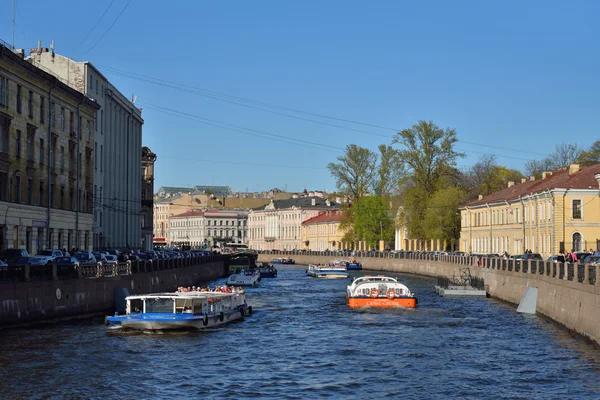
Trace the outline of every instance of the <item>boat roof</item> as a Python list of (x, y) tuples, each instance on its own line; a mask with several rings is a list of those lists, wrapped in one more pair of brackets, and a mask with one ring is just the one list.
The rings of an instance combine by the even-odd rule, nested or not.
[(355, 278), (353, 282), (351, 283), (354, 285), (362, 283), (379, 282), (401, 283), (395, 278), (381, 275), (376, 276), (366, 275), (364, 276)]
[(163, 293), (155, 293), (139, 295), (135, 295), (127, 296), (126, 300), (142, 299), (151, 298), (177, 298), (194, 299), (203, 298), (226, 297), (231, 296), (234, 294), (239, 294), (238, 292), (234, 293), (216, 292), (167, 292)]

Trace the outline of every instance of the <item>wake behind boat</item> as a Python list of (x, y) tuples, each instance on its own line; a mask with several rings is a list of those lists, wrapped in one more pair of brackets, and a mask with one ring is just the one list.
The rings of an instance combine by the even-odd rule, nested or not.
[(167, 330), (195, 328), (200, 329), (210, 328), (252, 315), (252, 307), (247, 305), (244, 290), (236, 290), (229, 292), (185, 292), (163, 293), (130, 296), (126, 297), (126, 315), (116, 314), (105, 319), (106, 325), (139, 330)]
[(371, 276), (368, 275), (356, 278), (347, 288), (348, 305), (352, 308), (363, 307), (391, 307), (398, 306), (412, 308), (416, 307), (417, 299), (404, 284), (401, 283), (395, 278), (383, 276)]
[(343, 279), (348, 277), (346, 266), (342, 264), (333, 262), (323, 265), (317, 264), (319, 265), (310, 264), (306, 272), (307, 275), (318, 278), (337, 279)]

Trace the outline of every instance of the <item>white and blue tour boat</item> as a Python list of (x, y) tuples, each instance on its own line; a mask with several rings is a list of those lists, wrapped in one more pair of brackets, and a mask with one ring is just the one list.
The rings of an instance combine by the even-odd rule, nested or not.
[(347, 269), (345, 265), (339, 262), (335, 261), (324, 265), (317, 264), (319, 265), (310, 264), (306, 272), (307, 275), (318, 278), (337, 279), (342, 279), (348, 277)]
[(257, 286), (261, 278), (261, 273), (259, 269), (255, 268), (255, 269), (246, 270), (242, 269), (237, 271), (228, 277), (227, 285), (242, 286)]
[(232, 321), (241, 319), (252, 314), (252, 307), (246, 303), (244, 290), (235, 290), (230, 292), (184, 292), (162, 293), (126, 296), (126, 313), (122, 315), (116, 314), (105, 319), (106, 325), (137, 330), (145, 330), (203, 329), (215, 327)]

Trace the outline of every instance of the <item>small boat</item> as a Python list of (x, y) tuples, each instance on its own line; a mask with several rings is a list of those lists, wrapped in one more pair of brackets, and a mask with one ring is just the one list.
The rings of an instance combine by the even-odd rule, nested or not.
[(395, 278), (383, 276), (371, 276), (368, 275), (355, 278), (350, 285), (347, 286), (347, 294), (348, 304), (351, 308), (364, 307), (393, 307), (398, 306), (412, 308), (416, 307), (417, 303), (417, 299), (404, 284), (401, 283)]
[(243, 290), (228, 292), (184, 292), (162, 293), (126, 296), (126, 314), (106, 317), (105, 321), (106, 325), (131, 329), (144, 330), (201, 329), (210, 328), (252, 315), (252, 307), (246, 303), (245, 294)]
[(362, 266), (360, 262), (359, 262), (354, 259), (350, 260), (352, 261), (345, 261), (346, 265), (346, 268), (349, 270), (362, 270)]
[(257, 266), (258, 271), (259, 269), (260, 274), (260, 278), (276, 278), (277, 276), (277, 272), (278, 272), (276, 268), (266, 263), (263, 263), (259, 266)]
[(253, 269), (247, 270), (241, 269), (230, 275), (227, 281), (227, 285), (242, 286), (257, 286), (261, 278), (259, 269)]
[(295, 260), (291, 258), (276, 258), (272, 260), (272, 264), (286, 264), (290, 265), (295, 264)]
[(329, 263), (322, 266), (318, 265), (310, 264), (306, 272), (307, 275), (318, 278), (339, 279), (348, 278), (347, 270), (345, 266), (340, 264)]

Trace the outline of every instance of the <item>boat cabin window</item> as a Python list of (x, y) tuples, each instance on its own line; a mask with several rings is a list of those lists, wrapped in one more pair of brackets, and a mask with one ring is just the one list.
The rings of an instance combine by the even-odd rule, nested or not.
[(193, 313), (196, 314), (201, 314), (203, 313), (202, 300), (203, 299), (194, 299), (193, 302)]
[(129, 304), (128, 305), (129, 309), (128, 313), (139, 313), (143, 312), (143, 300), (141, 299), (131, 299), (133, 300), (129, 300)]
[(176, 299), (175, 303), (175, 307), (176, 313), (192, 313), (192, 299)]
[(146, 309), (145, 313), (173, 313), (174, 301), (168, 298), (147, 298), (145, 301)]
[(401, 296), (399, 295), (403, 295), (403, 289), (396, 289), (396, 295)]

